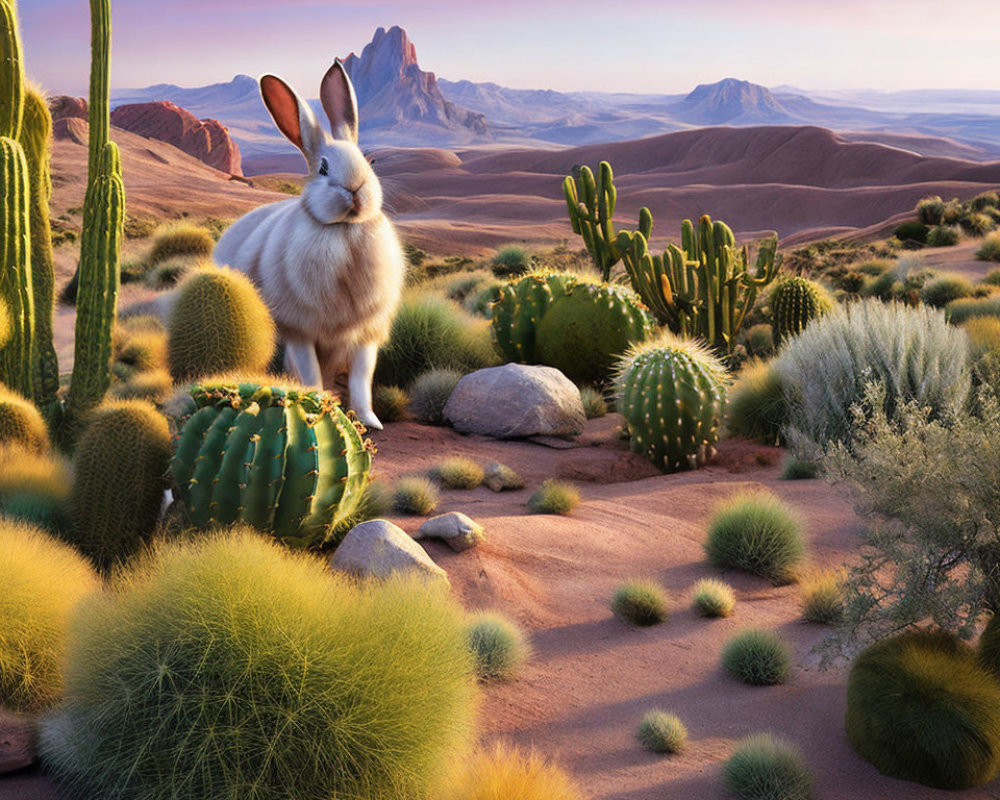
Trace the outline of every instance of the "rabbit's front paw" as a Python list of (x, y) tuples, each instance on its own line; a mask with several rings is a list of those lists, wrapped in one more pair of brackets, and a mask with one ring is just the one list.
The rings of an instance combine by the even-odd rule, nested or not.
[(366, 413), (362, 412), (358, 414), (358, 418), (366, 428), (378, 430), (382, 430), (383, 426), (377, 417), (371, 410)]

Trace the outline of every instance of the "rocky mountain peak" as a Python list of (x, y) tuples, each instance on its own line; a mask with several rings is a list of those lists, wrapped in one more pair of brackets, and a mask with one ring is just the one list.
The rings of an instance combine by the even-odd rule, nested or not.
[(686, 121), (712, 125), (732, 123), (765, 122), (779, 122), (788, 120), (790, 116), (787, 111), (774, 97), (766, 87), (746, 81), (733, 78), (726, 78), (713, 84), (700, 84), (677, 105), (677, 109)]

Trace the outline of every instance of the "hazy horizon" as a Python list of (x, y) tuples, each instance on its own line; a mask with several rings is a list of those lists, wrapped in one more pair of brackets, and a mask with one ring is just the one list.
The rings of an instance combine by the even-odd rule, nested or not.
[[(403, 26), (416, 47), (421, 67), (449, 80), (487, 81), (513, 88), (665, 94), (686, 93), (698, 85), (732, 77), (768, 86), (789, 85), (812, 91), (901, 91), (918, 89), (969, 90), (1000, 89), (996, 80), (995, 32), (1000, 26), (1000, 6), (977, 1), (963, 4), (964, 13), (976, 23), (953, 29), (934, 24), (941, 8), (928, 0), (897, 1), (847, 0), (833, 11), (780, 0), (769, 0), (749, 6), (739, 0), (714, 0), (696, 5), (674, 1), (624, 0), (609, 17), (606, 4), (590, 0), (559, 0), (542, 5), (524, 0), (508, 0), (502, 7), (476, 8), (450, 0), (332, 3), (321, 0), (178, 0), (159, 2), (113, 0), (112, 86), (117, 90), (166, 83), (192, 87), (230, 81), (236, 74), (278, 73), (310, 97), (332, 58), (362, 51), (378, 27)], [(51, 92), (85, 94), (89, 70), (89, 5), (81, 0), (34, 0), (19, 6), (28, 74)]]

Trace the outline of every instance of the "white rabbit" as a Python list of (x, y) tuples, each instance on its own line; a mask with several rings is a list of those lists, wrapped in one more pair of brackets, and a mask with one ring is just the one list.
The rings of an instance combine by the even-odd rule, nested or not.
[(263, 99), (279, 130), (304, 153), (309, 171), (301, 196), (261, 207), (238, 219), (223, 235), (214, 249), (214, 261), (246, 273), (257, 287), (274, 318), (285, 345), (285, 366), (303, 385), (331, 387), (338, 371), (350, 362), (348, 386), (351, 406), (365, 426), (382, 428), (371, 406), (371, 383), (379, 345), (385, 341), (399, 300), (406, 265), (395, 230), (382, 211), (382, 191), (378, 178), (357, 145), (358, 119), (356, 96), (339, 58), (322, 79), (320, 99), (331, 125), (333, 137), (318, 125), (311, 110), (282, 79), (267, 74), (259, 80)]

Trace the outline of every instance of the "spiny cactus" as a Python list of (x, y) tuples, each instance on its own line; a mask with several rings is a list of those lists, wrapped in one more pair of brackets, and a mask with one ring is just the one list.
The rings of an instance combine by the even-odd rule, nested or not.
[(602, 384), (606, 381), (615, 359), (632, 345), (647, 340), (653, 329), (652, 318), (633, 292), (622, 286), (577, 282), (554, 300), (537, 326), (535, 356), (540, 363), (555, 367), (576, 383)]
[(172, 442), (167, 421), (150, 403), (136, 400), (112, 401), (96, 408), (88, 416), (88, 423), (78, 441), (74, 461), (74, 481), (70, 499), (72, 542), (100, 568), (107, 569), (129, 557), (151, 538), (159, 517), (172, 450)]
[(778, 282), (771, 294), (772, 322), (775, 344), (779, 345), (784, 341), (802, 331), (809, 322), (825, 314), (832, 309), (833, 305), (828, 293), (821, 285), (802, 277), (794, 276)]
[[(574, 167), (573, 174), (564, 179), (563, 187), (573, 231), (582, 237), (595, 265), (601, 272), (603, 281), (609, 281), (611, 268), (620, 261), (622, 256), (613, 222), (617, 193), (613, 181), (613, 173), (609, 162), (603, 161), (599, 164), (597, 180), (589, 167), (585, 166)], [(651, 233), (652, 217), (647, 207), (639, 211), (639, 230), (648, 241)]]
[(663, 325), (683, 337), (701, 337), (720, 355), (728, 356), (733, 351), (741, 325), (754, 303), (759, 291), (773, 281), (777, 273), (775, 261), (777, 237), (771, 237), (759, 246), (755, 268), (750, 268), (748, 247), (737, 248), (732, 230), (722, 221), (713, 222), (706, 214), (701, 219), (697, 228), (687, 219), (682, 224), (682, 248), (671, 243), (661, 256), (649, 254), (647, 238), (642, 231), (618, 233), (618, 245), (633, 287)]
[(211, 374), (236, 370), (254, 372), (264, 371), (271, 360), (275, 345), (275, 327), (267, 308), (246, 276), (231, 269), (206, 267), (192, 274), (180, 287), (168, 325), (168, 355), (171, 374), (176, 381), (191, 380)]
[(190, 390), (197, 410), (183, 423), (171, 468), (173, 480), (192, 523), (200, 528), (243, 521), (296, 547), (318, 546), (326, 543), (338, 521), (354, 512), (367, 484), (373, 449), (362, 437), (364, 429), (343, 411), (337, 399), (328, 393), (246, 383), (197, 385)]
[(89, 112), (89, 139), (88, 184), (84, 204), (76, 320), (74, 366), (68, 401), (71, 432), (80, 424), (85, 413), (101, 402), (111, 382), (112, 329), (116, 316), (119, 285), (119, 262), (124, 220), (124, 187), (122, 179), (120, 154), (116, 145), (109, 141), (110, 127), (109, 92), (111, 27), (110, 0), (91, 0), (92, 48)]
[(492, 307), (492, 323), (497, 347), (505, 360), (529, 364), (537, 363), (535, 341), (537, 326), (555, 298), (564, 295), (570, 286), (576, 283), (578, 277), (571, 274), (541, 271), (532, 273), (500, 287), (498, 300)]
[(659, 337), (632, 348), (619, 362), (616, 380), (617, 406), (625, 418), (633, 451), (647, 455), (654, 464), (669, 472), (700, 467), (714, 450), (726, 395), (726, 371), (722, 364), (705, 346), (694, 341), (679, 339), (668, 331)]
[(33, 453), (45, 453), (50, 445), (46, 425), (38, 409), (22, 396), (0, 387), (0, 445), (18, 445)]
[(4, 98), (0, 104), (0, 237), (3, 269), (0, 273), (0, 296), (6, 304), (11, 323), (10, 339), (0, 351), (0, 382), (29, 398), (33, 398), (32, 365), (32, 348), (34, 337), (34, 310), (31, 271), (30, 179), (24, 149), (19, 141), (24, 117), (25, 77), (14, 0), (0, 0), (0, 97)]

